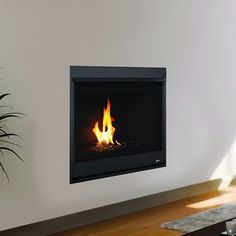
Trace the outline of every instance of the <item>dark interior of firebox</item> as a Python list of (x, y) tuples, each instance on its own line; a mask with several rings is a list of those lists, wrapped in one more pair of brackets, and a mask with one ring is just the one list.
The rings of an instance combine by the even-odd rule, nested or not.
[[(163, 104), (162, 83), (154, 82), (77, 82), (75, 86), (75, 138), (76, 161), (85, 161), (129, 155), (157, 151), (163, 150), (163, 132), (162, 128), (163, 122)], [(106, 108), (108, 99), (110, 103), (110, 114), (113, 119), (112, 125), (115, 129), (113, 136), (113, 143), (105, 144), (107, 143), (99, 144), (96, 135), (92, 131), (97, 121), (100, 130), (102, 130), (104, 110)]]

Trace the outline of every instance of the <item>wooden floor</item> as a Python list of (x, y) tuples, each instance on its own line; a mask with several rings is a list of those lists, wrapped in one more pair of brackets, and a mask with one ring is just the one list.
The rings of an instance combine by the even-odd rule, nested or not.
[(179, 232), (171, 230), (162, 229), (158, 226), (163, 222), (168, 221), (177, 218), (190, 215), (199, 212), (222, 205), (222, 204), (231, 202), (236, 201), (236, 185), (229, 187), (223, 191), (218, 191), (206, 193), (201, 195), (186, 199), (163, 205), (159, 206), (139, 212), (93, 224), (57, 234), (55, 236), (124, 236), (164, 236), (177, 236), (184, 235)]

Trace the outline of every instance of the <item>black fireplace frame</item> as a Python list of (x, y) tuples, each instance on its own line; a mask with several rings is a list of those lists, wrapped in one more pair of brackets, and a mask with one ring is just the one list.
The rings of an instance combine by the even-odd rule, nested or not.
[[(97, 179), (107, 177), (152, 169), (166, 166), (166, 68), (142, 67), (120, 67), (86, 66), (70, 66), (70, 184), (74, 183)], [(163, 142), (161, 151), (157, 151), (123, 156), (116, 158), (101, 160), (97, 160), (82, 162), (75, 162), (75, 138), (74, 140), (75, 132), (75, 119), (74, 102), (75, 98), (74, 89), (75, 82), (107, 82), (105, 81), (114, 82), (134, 82), (141, 81), (162, 82), (162, 103), (162, 138)], [(128, 169), (122, 168), (126, 163), (129, 167)]]

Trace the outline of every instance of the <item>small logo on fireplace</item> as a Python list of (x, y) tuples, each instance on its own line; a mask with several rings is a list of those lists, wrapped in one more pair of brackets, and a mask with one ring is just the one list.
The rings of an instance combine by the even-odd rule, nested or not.
[(158, 159), (154, 161), (157, 163), (160, 162), (160, 159)]

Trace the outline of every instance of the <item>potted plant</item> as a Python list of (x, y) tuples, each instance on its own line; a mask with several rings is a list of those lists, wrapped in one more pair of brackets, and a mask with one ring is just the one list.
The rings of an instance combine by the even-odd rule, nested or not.
[(5, 93), (5, 94), (0, 95), (0, 167), (7, 178), (9, 183), (9, 177), (1, 159), (2, 159), (3, 155), (10, 154), (14, 156), (20, 160), (20, 161), (24, 162), (23, 160), (18, 154), (15, 149), (15, 148), (19, 147), (23, 147), (22, 146), (14, 142), (13, 138), (15, 137), (19, 137), (18, 135), (13, 132), (10, 131), (7, 123), (8, 119), (21, 118), (23, 114), (22, 113), (5, 111), (7, 109), (9, 111), (10, 107), (2, 105), (2, 100), (6, 97), (10, 95), (9, 93)]

